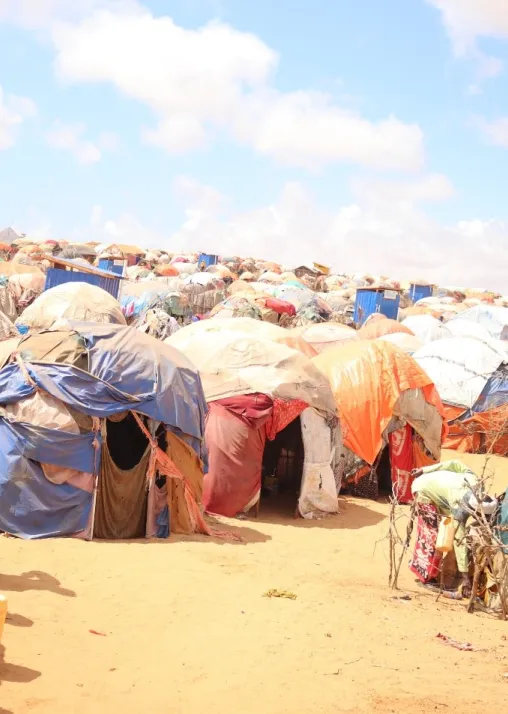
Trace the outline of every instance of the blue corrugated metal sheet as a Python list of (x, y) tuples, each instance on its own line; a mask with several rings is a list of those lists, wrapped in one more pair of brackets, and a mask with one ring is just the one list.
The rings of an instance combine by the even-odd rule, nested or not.
[(378, 312), (391, 319), (397, 320), (400, 301), (400, 293), (388, 290), (380, 291), (378, 301), (379, 308)]
[(355, 323), (362, 325), (369, 316), (378, 312), (392, 319), (397, 319), (400, 301), (400, 293), (388, 290), (362, 289), (357, 290), (354, 313), (354, 319)]
[(202, 253), (199, 255), (198, 262), (198, 266), (200, 266), (204, 262), (206, 268), (216, 264), (218, 263), (218, 256), (216, 255)]
[(101, 270), (112, 272), (118, 275), (123, 276), (124, 268), (124, 261), (116, 261), (112, 259), (103, 258), (99, 260), (98, 267)]
[(357, 290), (354, 313), (354, 319), (355, 323), (362, 325), (369, 316), (377, 311), (377, 291), (367, 290)]
[(69, 282), (82, 282), (97, 286), (103, 289), (109, 293), (117, 300), (121, 281), (117, 278), (97, 275), (81, 272), (52, 268), (47, 271), (45, 286), (44, 290)]
[(432, 296), (433, 290), (432, 286), (428, 285), (411, 284), (410, 289), (410, 297), (413, 302)]

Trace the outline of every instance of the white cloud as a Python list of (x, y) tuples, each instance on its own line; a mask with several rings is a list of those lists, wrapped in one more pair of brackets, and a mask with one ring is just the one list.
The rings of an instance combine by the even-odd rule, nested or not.
[[(365, 183), (356, 183), (356, 201), (332, 211), (323, 209), (302, 185), (295, 183), (287, 184), (278, 198), (270, 205), (239, 213), (230, 209), (223, 215), (227, 202), (211, 188), (194, 183), (191, 191), (178, 193), (185, 209), (186, 219), (181, 227), (164, 245), (173, 249), (199, 250), (203, 248), (223, 254), (271, 258), (289, 266), (313, 260), (332, 265), (336, 271), (385, 274), (397, 279), (409, 279), (422, 276), (441, 284), (480, 285), (508, 292), (508, 281), (503, 267), (508, 259), (508, 223), (493, 221), (466, 221), (450, 226), (441, 225), (423, 212), (420, 204), (429, 201), (443, 200), (452, 194), (453, 188), (444, 176), (429, 176), (402, 186), (395, 183), (370, 183), (368, 192)], [(398, 194), (399, 188), (404, 193), (403, 200)]]
[(480, 81), (498, 76), (503, 70), (503, 62), (498, 58), (487, 55), (478, 48), (477, 39), (483, 37), (489, 37), (508, 38), (508, 3), (504, 0), (427, 0), (427, 2), (437, 8), (442, 13), (443, 21), (450, 37), (455, 54), (460, 58), (470, 58), (475, 61), (477, 69), (477, 79)]
[[(185, 218), (180, 228), (170, 235), (146, 224), (130, 212), (113, 218), (99, 205), (92, 207), (87, 225), (75, 228), (64, 236), (70, 241), (119, 242), (178, 251), (208, 250), (216, 253), (277, 260), (290, 267), (313, 260), (330, 265), (338, 272), (366, 272), (402, 280), (422, 277), (440, 284), (485, 287), (508, 294), (508, 280), (505, 269), (508, 258), (508, 221), (473, 219), (446, 226), (430, 218), (420, 207), (423, 202), (443, 199), (451, 189), (445, 178), (429, 176), (412, 182), (405, 188), (406, 201), (398, 201), (393, 190), (394, 184), (371, 183), (367, 193), (360, 182), (356, 186), (355, 201), (332, 210), (321, 207), (305, 187), (298, 183), (287, 183), (272, 204), (240, 212), (234, 210), (227, 198), (214, 188), (187, 177), (180, 177), (172, 187), (184, 210)], [(26, 233), (55, 237), (56, 233), (47, 219), (39, 218), (36, 227)]]
[(481, 119), (476, 122), (483, 133), (488, 142), (499, 147), (508, 148), (508, 116), (506, 117), (501, 117), (491, 121)]
[(486, 36), (508, 37), (508, 4), (503, 0), (426, 0), (442, 12), (443, 20), (458, 52), (465, 51), (477, 37)]
[(405, 181), (360, 180), (353, 183), (356, 194), (362, 197), (363, 201), (375, 206), (384, 203), (401, 206), (407, 205), (411, 206), (416, 203), (435, 203), (445, 201), (455, 196), (455, 188), (447, 176), (440, 174), (429, 174), (422, 176), (419, 180)]
[(108, 132), (102, 132), (95, 142), (89, 140), (84, 137), (86, 130), (86, 125), (82, 123), (67, 124), (57, 119), (46, 135), (47, 142), (50, 146), (57, 149), (70, 151), (81, 165), (90, 165), (99, 162), (103, 156), (103, 152), (114, 151), (118, 148), (119, 140), (116, 134)]
[(120, 141), (119, 137), (116, 133), (112, 132), (107, 132), (105, 131), (100, 133), (97, 142), (98, 147), (105, 152), (113, 152), (117, 151), (120, 145)]
[(15, 143), (17, 128), (28, 118), (32, 117), (36, 112), (36, 105), (31, 99), (24, 97), (20, 97), (13, 95), (5, 95), (0, 85), (0, 150), (4, 150), (12, 147)]
[(74, 228), (66, 237), (71, 241), (82, 242), (92, 240), (101, 243), (106, 243), (118, 242), (146, 247), (162, 247), (167, 241), (167, 237), (156, 230), (143, 225), (133, 214), (126, 213), (116, 218), (108, 217), (103, 207), (95, 204), (91, 211), (88, 225)]
[(97, 11), (78, 22), (58, 22), (53, 27), (52, 35), (56, 51), (56, 69), (59, 77), (66, 82), (110, 82), (126, 95), (146, 104), (154, 113), (157, 123), (155, 128), (146, 128), (142, 134), (147, 142), (158, 145), (175, 154), (205, 145), (214, 136), (226, 131), (237, 140), (282, 163), (314, 169), (330, 163), (349, 162), (377, 169), (415, 170), (420, 168), (424, 161), (423, 136), (420, 128), (391, 116), (377, 120), (370, 120), (340, 107), (326, 94), (313, 91), (280, 92), (274, 88), (272, 76), (278, 64), (278, 55), (255, 35), (215, 22), (196, 30), (186, 29), (175, 24), (170, 17), (155, 17), (138, 6), (134, 11)]
[(134, 11), (138, 6), (137, 0), (0, 0), (0, 21), (16, 24), (27, 28), (34, 29), (46, 27), (56, 19), (76, 20), (85, 17), (95, 10), (104, 8), (118, 11), (127, 10)]
[(83, 135), (86, 131), (86, 127), (83, 123), (71, 124), (66, 124), (57, 120), (46, 136), (48, 144), (53, 148), (70, 151), (75, 157), (80, 164), (87, 165), (96, 163), (102, 159), (102, 153), (96, 144), (84, 138)]

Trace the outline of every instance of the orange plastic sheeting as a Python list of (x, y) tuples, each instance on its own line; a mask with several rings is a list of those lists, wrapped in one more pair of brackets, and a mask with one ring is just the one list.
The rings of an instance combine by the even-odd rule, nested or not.
[(392, 418), (394, 408), (402, 392), (407, 390), (421, 388), (428, 403), (434, 405), (443, 418), (443, 435), (447, 432), (443, 406), (436, 389), (430, 378), (414, 359), (392, 344), (382, 341), (361, 341), (344, 342), (340, 347), (331, 348), (311, 360), (329, 379), (339, 412), (344, 443), (348, 448), (368, 463), (373, 463), (382, 446), (382, 434)]
[[(480, 449), (484, 452), (503, 456), (508, 454), (508, 405), (502, 405), (487, 412), (475, 414), (471, 417), (462, 421), (449, 424), (449, 433), (443, 444), (444, 447), (461, 452), (478, 453)], [(463, 410), (447, 405), (445, 409), (448, 421), (457, 418)]]
[(413, 440), (413, 458), (414, 468), (423, 468), (430, 465), (437, 463), (435, 459), (428, 455), (424, 450), (419, 437), (418, 437)]
[(389, 319), (384, 319), (382, 320), (373, 320), (368, 322), (358, 331), (359, 337), (363, 340), (373, 340), (390, 334), (399, 333), (406, 333), (414, 336), (414, 334), (409, 328), (395, 320)]

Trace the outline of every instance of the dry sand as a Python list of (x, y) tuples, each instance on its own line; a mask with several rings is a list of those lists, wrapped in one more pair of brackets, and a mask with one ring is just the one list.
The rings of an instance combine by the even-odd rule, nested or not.
[[(1, 538), (0, 591), (9, 597), (9, 616), (2, 641), (4, 662), (0, 666), (0, 714), (82, 714), (117, 711), (127, 714), (223, 714), (230, 711), (240, 714), (329, 714), (337, 712), (469, 712), (500, 711), (508, 699), (508, 624), (481, 614), (468, 615), (461, 602), (439, 601), (420, 589), (404, 564), (400, 585), (411, 600), (397, 600), (387, 586), (386, 541), (375, 545), (387, 533), (386, 504), (341, 498), (342, 515), (320, 522), (294, 521), (289, 507), (275, 515), (265, 504), (258, 521), (229, 522), (245, 543), (223, 543), (200, 537), (162, 542), (90, 543), (68, 540), (26, 542), (10, 538)], [(448, 647), (435, 636), (440, 632), (461, 641), (469, 641), (483, 651), (467, 652)], [(495, 458), (497, 491), (508, 485), (508, 462)], [(295, 592), (296, 600), (263, 598), (270, 587)], [(467, 457), (478, 468), (481, 457)]]

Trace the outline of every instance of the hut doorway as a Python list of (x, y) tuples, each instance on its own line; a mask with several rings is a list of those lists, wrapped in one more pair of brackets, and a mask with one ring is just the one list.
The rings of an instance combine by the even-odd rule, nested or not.
[(266, 442), (263, 456), (262, 483), (261, 499), (264, 507), (268, 505), (282, 507), (293, 512), (296, 508), (302, 480), (304, 461), (304, 447), (303, 443), (300, 417), (297, 417), (275, 436), (274, 440)]
[(150, 453), (149, 443), (136, 422), (132, 414), (128, 413), (106, 419), (99, 478), (93, 538), (104, 539), (122, 539), (145, 538), (146, 532), (148, 493), (146, 485), (146, 476)]

